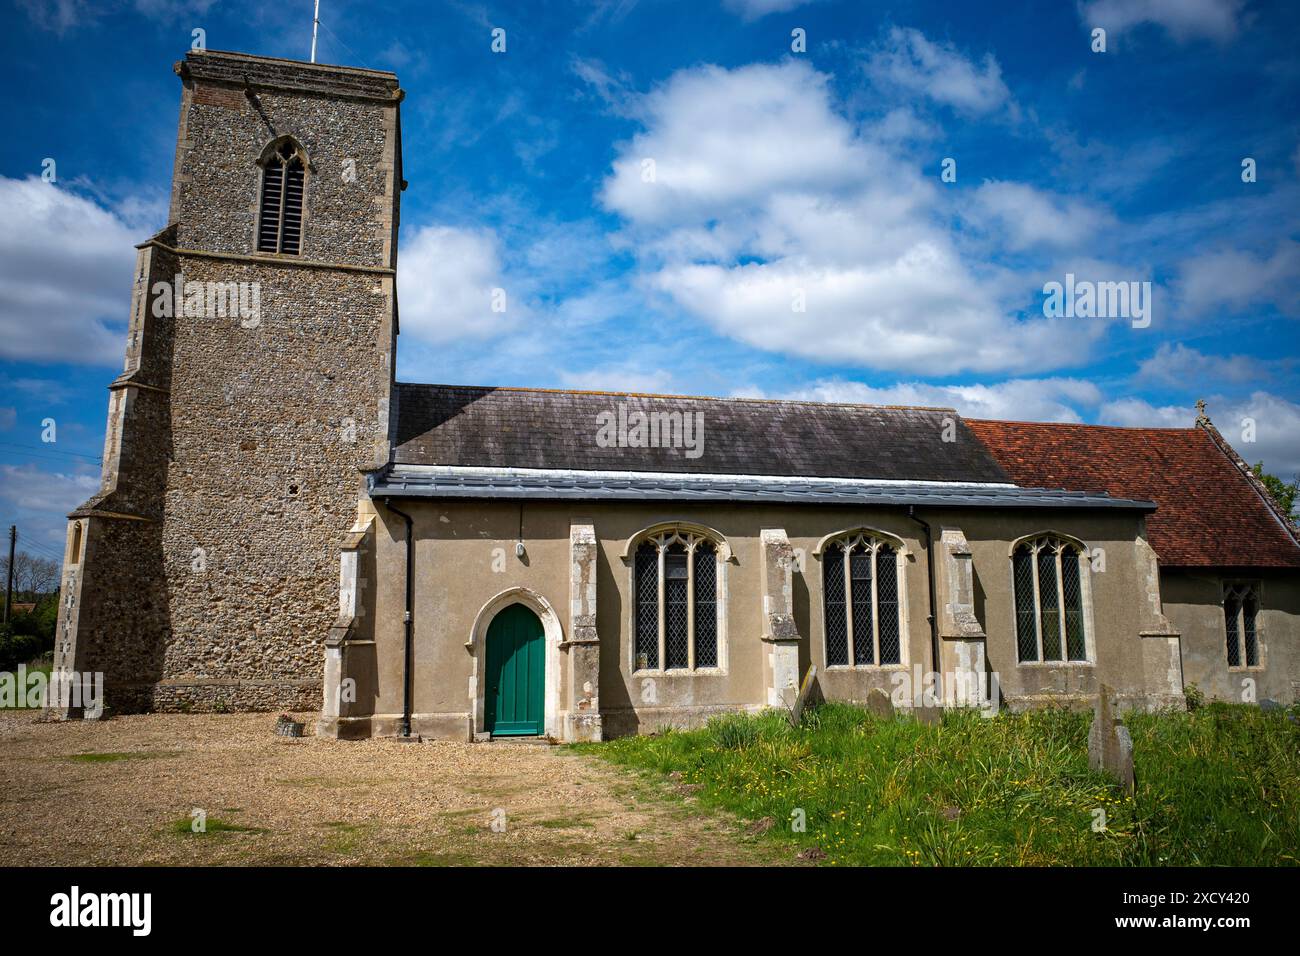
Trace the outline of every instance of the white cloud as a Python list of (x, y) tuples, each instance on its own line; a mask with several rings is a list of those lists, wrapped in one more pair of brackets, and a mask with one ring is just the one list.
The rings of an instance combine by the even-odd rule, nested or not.
[[(461, 229), (447, 226), (425, 226), (404, 237), (398, 276), (401, 334), (428, 343), (445, 343), (460, 339), (482, 339), (500, 334), (522, 319), (528, 310), (523, 287), (512, 287), (503, 276), (498, 239), (490, 230)], [(493, 311), (494, 289), (505, 291), (505, 312)]]
[(1151, 379), (1168, 385), (1185, 386), (1189, 383), (1245, 383), (1259, 380), (1267, 375), (1262, 363), (1252, 357), (1241, 355), (1220, 356), (1207, 354), (1180, 344), (1163, 343), (1152, 357), (1141, 362), (1136, 376), (1140, 379)]
[(0, 218), (6, 225), (0, 232), (0, 357), (19, 360), (109, 365), (120, 363), (125, 350), (121, 334), (111, 330), (108, 323), (125, 324), (128, 318), (135, 242), (139, 240), (118, 215), (83, 197), (35, 177), (20, 180), (0, 177)]
[[(88, 0), (20, 0), (20, 4), (34, 23), (38, 26), (62, 34), (71, 28), (92, 25), (101, 14), (108, 12), (116, 5), (101, 3), (93, 3)], [(142, 16), (153, 19), (173, 20), (179, 17), (205, 14), (218, 0), (132, 0), (131, 6)]]
[(1101, 400), (1101, 392), (1092, 382), (1071, 378), (1044, 378), (1040, 379), (1014, 379), (992, 384), (936, 385), (918, 382), (900, 383), (886, 387), (872, 387), (862, 383), (835, 379), (823, 380), (784, 395), (788, 398), (816, 401), (954, 408), (965, 417), (1010, 420), (1069, 422), (1081, 422), (1078, 406), (1095, 407)]
[[(895, 153), (891, 142), (854, 128), (833, 104), (826, 77), (800, 61), (727, 70), (712, 66), (679, 72), (644, 100), (646, 127), (621, 149), (601, 192), (605, 207), (629, 221), (624, 240), (651, 273), (647, 283), (684, 310), (731, 337), (760, 348), (816, 360), (932, 375), (1061, 367), (1084, 359), (1106, 324), (1016, 318), (1020, 309), (1032, 306), (1043, 283), (987, 266), (990, 250), (981, 247), (968, 263), (957, 246), (949, 209), (933, 181)], [(1095, 230), (1104, 217), (1083, 204), (1033, 193), (1042, 208), (1028, 227), (1028, 238)], [(653, 182), (641, 176), (646, 157), (655, 161)]]
[(1221, 41), (1233, 39), (1239, 28), (1245, 0), (1086, 0), (1079, 4), (1080, 17), (1084, 25), (1090, 28), (1101, 27), (1109, 32), (1121, 32), (1144, 23), (1159, 25), (1179, 42), (1202, 36)]
[[(813, 266), (794, 261), (726, 268), (715, 265), (690, 265), (666, 268), (657, 275), (657, 286), (683, 307), (708, 318), (719, 331), (757, 347), (815, 360), (850, 362), (870, 367), (932, 374), (1068, 364), (1103, 326), (1064, 320), (1014, 321), (1004, 316), (947, 248), (922, 243), (889, 262), (861, 267)], [(804, 311), (794, 312), (794, 296), (802, 294)]]
[(645, 369), (633, 364), (623, 364), (587, 369), (580, 372), (565, 371), (561, 372), (561, 381), (565, 387), (578, 389), (602, 391), (606, 390), (661, 394), (675, 393), (673, 374), (661, 368)]
[(723, 6), (730, 11), (738, 15), (748, 23), (773, 13), (786, 12), (807, 4), (815, 0), (723, 0)]
[(963, 214), (970, 221), (990, 231), (995, 231), (1001, 235), (1009, 248), (1019, 250), (1044, 246), (1069, 247), (1084, 243), (1104, 228), (1114, 225), (1114, 219), (1107, 211), (1089, 202), (1048, 193), (1023, 183), (988, 181), (976, 189), (972, 202)]
[(1012, 102), (1010, 92), (1002, 79), (1000, 66), (992, 54), (985, 54), (981, 64), (975, 63), (950, 44), (933, 43), (917, 30), (909, 28), (892, 28), (882, 45), (872, 53), (864, 68), (874, 81), (927, 96), (938, 103), (975, 115), (988, 114)]
[[(1248, 398), (1232, 400), (1217, 396), (1207, 398), (1208, 414), (1226, 440), (1251, 464), (1263, 461), (1266, 470), (1287, 480), (1300, 473), (1300, 413), (1300, 405), (1264, 391), (1255, 391)], [(1192, 407), (1154, 406), (1143, 400), (1131, 398), (1104, 404), (1099, 411), (1099, 423), (1135, 427), (1162, 427), (1189, 428), (1195, 423), (1196, 411)]]
[(0, 465), (0, 506), (4, 513), (21, 516), (20, 543), (23, 538), (54, 546), (60, 553), (63, 548), (67, 513), (84, 502), (101, 488), (99, 474), (48, 471), (34, 464), (19, 465)]
[(639, 222), (672, 222), (687, 217), (704, 220), (748, 206), (757, 197), (775, 190), (824, 190), (847, 186), (857, 178), (861, 166), (880, 159), (855, 139), (849, 125), (831, 109), (826, 78), (798, 60), (777, 66), (752, 65), (730, 70), (711, 65), (674, 74), (666, 85), (643, 97), (643, 108), (649, 128), (624, 145), (601, 192), (603, 205)]
[(133, 0), (133, 5), (136, 11), (145, 17), (167, 19), (172, 19), (180, 16), (205, 14), (210, 8), (214, 6), (217, 0)]
[(93, 21), (96, 15), (96, 9), (86, 0), (20, 0), (20, 4), (32, 21), (41, 28), (51, 30), (61, 35), (69, 29)]
[(1283, 239), (1271, 253), (1260, 256), (1234, 249), (1219, 250), (1194, 257), (1181, 264), (1175, 287), (1182, 311), (1192, 317), (1225, 309), (1238, 311), (1271, 304), (1284, 314), (1300, 316), (1300, 242)]
[(591, 89), (597, 99), (601, 101), (609, 112), (618, 116), (629, 116), (634, 108), (635, 101), (632, 76), (625, 70), (611, 71), (600, 59), (586, 58), (575, 55), (570, 58), (570, 71)]

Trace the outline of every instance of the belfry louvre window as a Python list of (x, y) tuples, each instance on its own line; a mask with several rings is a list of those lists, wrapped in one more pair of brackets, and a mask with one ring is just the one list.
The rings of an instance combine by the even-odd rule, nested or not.
[(1257, 628), (1257, 615), (1259, 603), (1256, 587), (1252, 584), (1235, 584), (1225, 588), (1223, 607), (1225, 620), (1227, 660), (1230, 667), (1259, 667), (1259, 654)]
[(1087, 656), (1081, 572), (1082, 551), (1077, 545), (1049, 535), (1018, 544), (1013, 554), (1012, 565), (1018, 657), (1020, 662), (1087, 661)]
[(634, 553), (635, 599), (635, 670), (689, 670), (719, 667), (718, 549), (712, 541), (700, 535), (675, 530), (650, 537), (639, 545)]
[(823, 589), (827, 666), (845, 665), (873, 666), (901, 663), (902, 633), (899, 591), (898, 550), (887, 541), (867, 534), (857, 533), (832, 542), (823, 549)]
[(291, 140), (285, 140), (264, 159), (257, 242), (257, 251), (298, 255), (301, 250), (305, 180), (305, 165), (302, 152)]

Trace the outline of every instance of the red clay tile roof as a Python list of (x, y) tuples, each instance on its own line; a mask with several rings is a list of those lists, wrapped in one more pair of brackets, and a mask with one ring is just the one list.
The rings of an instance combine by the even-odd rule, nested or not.
[(1074, 424), (965, 420), (969, 426), (1018, 485), (1107, 493), (1115, 497), (1155, 500), (1159, 509), (1147, 518), (1148, 538), (1165, 567), (1300, 568), (1300, 545), (1237, 463), (1225, 441), (1222, 450), (1207, 429), (1122, 428)]

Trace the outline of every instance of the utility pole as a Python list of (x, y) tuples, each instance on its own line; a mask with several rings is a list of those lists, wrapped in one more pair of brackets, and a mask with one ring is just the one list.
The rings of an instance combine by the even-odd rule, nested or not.
[(15, 553), (17, 534), (16, 525), (11, 525), (9, 533), (9, 554), (7, 574), (7, 581), (3, 614), (3, 623), (9, 623), (13, 585)]

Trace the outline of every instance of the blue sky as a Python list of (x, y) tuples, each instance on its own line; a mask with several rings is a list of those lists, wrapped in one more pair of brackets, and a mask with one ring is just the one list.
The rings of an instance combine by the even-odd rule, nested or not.
[[(1187, 427), (1197, 397), (1244, 456), (1288, 477), (1300, 469), (1300, 62), (1294, 10), (1253, 0), (1100, 0), (1006, 3), (993, 15), (981, 4), (742, 0), (475, 3), (322, 1), (319, 61), (396, 70), (402, 82), (405, 178), (399, 272), (401, 379), (956, 406), (970, 416)], [(165, 225), (180, 89), (171, 67), (202, 28), (208, 48), (305, 59), (310, 45), (311, 0), (266, 5), (210, 0), (11, 0), (0, 7), (7, 136), (0, 143), (0, 522), (17, 523), (36, 550), (61, 548), (63, 515), (97, 488), (108, 384), (121, 365), (134, 244)], [(1151, 282), (1151, 320), (1045, 317), (1043, 286), (1070, 273), (1082, 280)], [(506, 30), (506, 52), (491, 52), (492, 29)], [(505, 314), (489, 308), (495, 288), (507, 291)], [(56, 182), (40, 181), (44, 160), (55, 160)], [(1243, 159), (1254, 159), (1257, 181), (1243, 183)], [(1106, 29), (1106, 52), (1092, 51), (1096, 27)], [(793, 30), (805, 31), (807, 52), (792, 51)], [(56, 421), (57, 442), (41, 441), (47, 418)], [(944, 159), (955, 160), (956, 181), (942, 181)]]

